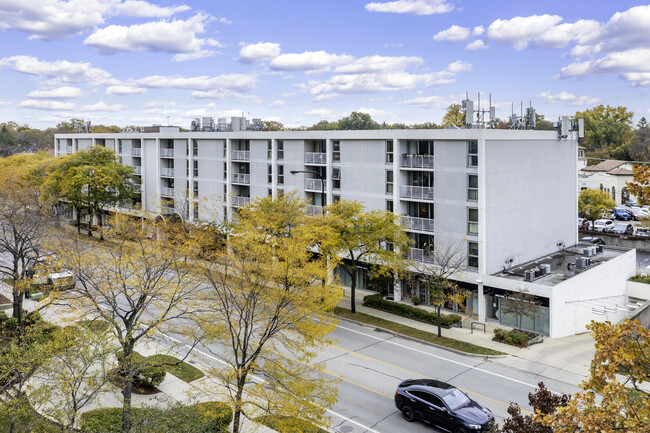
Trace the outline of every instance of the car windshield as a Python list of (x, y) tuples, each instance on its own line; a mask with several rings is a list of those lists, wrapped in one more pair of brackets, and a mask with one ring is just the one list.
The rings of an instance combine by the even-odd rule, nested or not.
[(446, 394), (441, 397), (449, 408), (449, 409), (453, 411), (457, 409), (467, 405), (470, 403), (470, 399), (463, 393), (457, 389), (453, 389)]

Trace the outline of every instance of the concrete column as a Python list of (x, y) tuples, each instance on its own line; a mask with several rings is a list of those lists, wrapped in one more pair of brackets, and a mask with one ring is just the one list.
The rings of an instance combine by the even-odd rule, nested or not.
[(481, 279), (477, 280), (478, 290), (478, 321), (484, 323), (486, 320), (486, 304), (485, 299), (483, 283)]
[[(188, 201), (188, 218), (190, 222), (194, 221), (194, 201), (197, 197), (194, 196), (194, 172), (193, 168), (194, 160), (194, 144), (192, 139), (188, 137), (186, 144), (187, 148), (186, 157), (186, 169), (189, 163), (189, 173), (187, 177), (189, 183), (188, 186), (188, 190), (186, 196)], [(205, 171), (206, 167), (203, 168)], [(198, 161), (198, 154), (197, 159)]]
[(332, 139), (328, 138), (326, 140), (326, 153), (325, 188), (326, 204), (333, 204), (333, 193), (332, 170), (333, 146)]
[(402, 294), (401, 281), (399, 278), (399, 276), (395, 275), (394, 280), (394, 301), (397, 302), (401, 301), (402, 297)]
[[(155, 143), (155, 148), (156, 174), (155, 176), (156, 182), (154, 186), (155, 188), (155, 196), (159, 202), (157, 206), (157, 212), (162, 214), (161, 184), (162, 183), (161, 178), (161, 157), (160, 138), (156, 138)], [(143, 164), (142, 173), (143, 179), (146, 173), (145, 174), (144, 162)], [(141, 159), (144, 161), (144, 158)]]
[[(277, 152), (278, 146), (277, 139), (271, 139), (271, 159), (270, 161), (272, 169), (272, 180), (271, 184), (272, 192), (272, 197), (275, 198), (277, 197), (277, 186), (278, 188), (277, 179), (278, 172), (277, 165)], [(289, 174), (285, 172), (285, 177)]]
[(226, 205), (226, 218), (228, 221), (232, 221), (232, 197), (231, 199), (232, 191), (232, 177), (233, 173), (232, 160), (232, 146), (231, 139), (227, 138), (225, 141), (226, 151), (226, 165), (227, 169), (226, 186), (226, 195), (225, 199)]

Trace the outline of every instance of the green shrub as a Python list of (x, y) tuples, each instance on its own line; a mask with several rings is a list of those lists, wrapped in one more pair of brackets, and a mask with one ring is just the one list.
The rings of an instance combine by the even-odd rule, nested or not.
[(258, 423), (264, 425), (280, 433), (327, 433), (327, 432), (312, 424), (299, 418), (291, 417), (276, 417), (268, 415), (254, 419)]
[(42, 321), (41, 314), (37, 311), (34, 311), (27, 313), (25, 317), (25, 322), (26, 326), (31, 326), (38, 323)]
[(501, 329), (497, 328), (493, 330), (495, 335), (493, 340), (505, 343), (511, 345), (519, 347), (527, 347), (530, 338), (530, 334), (526, 332), (514, 329), (508, 331)]
[(4, 322), (9, 319), (5, 311), (0, 311), (0, 324)]
[[(138, 374), (134, 378), (133, 383), (138, 386), (150, 388), (156, 387), (164, 380), (166, 373), (164, 366), (161, 366), (136, 352), (133, 352), (132, 357), (132, 364), (134, 368), (138, 370)], [(123, 352), (118, 352), (117, 355), (118, 362), (121, 363), (124, 361), (124, 356)], [(117, 372), (123, 377), (124, 377), (124, 372)]]
[(233, 417), (233, 410), (227, 403), (221, 402), (212, 401), (208, 402), (197, 403), (194, 407), (203, 420), (202, 430), (198, 431), (201, 433), (218, 433), (225, 432), (232, 421)]
[[(122, 415), (122, 408), (99, 408), (81, 414), (80, 419), (81, 431), (91, 433), (118, 433), (121, 431)], [(138, 412), (138, 408), (132, 408), (132, 415), (134, 411)]]
[(14, 330), (18, 329), (19, 325), (19, 321), (18, 318), (12, 317), (3, 322), (3, 327), (9, 330)]
[[(404, 304), (385, 300), (380, 294), (375, 294), (364, 297), (363, 305), (369, 307), (385, 311), (408, 318), (432, 324), (437, 326), (437, 316), (435, 313)], [(449, 328), (457, 323), (461, 323), (462, 317), (456, 314), (441, 314), (441, 326), (445, 328)]]
[(419, 297), (415, 296), (412, 297), (412, 302), (414, 305), (418, 305), (421, 304), (421, 299)]

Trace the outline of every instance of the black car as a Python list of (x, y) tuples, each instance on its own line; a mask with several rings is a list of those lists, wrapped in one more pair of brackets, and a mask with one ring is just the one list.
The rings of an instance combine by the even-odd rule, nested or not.
[(494, 419), (492, 412), (471, 399), (463, 392), (452, 385), (441, 381), (428, 379), (411, 379), (400, 383), (395, 393), (395, 405), (402, 413), (404, 419), (410, 422), (419, 419), (450, 432), (460, 433), (487, 432)]

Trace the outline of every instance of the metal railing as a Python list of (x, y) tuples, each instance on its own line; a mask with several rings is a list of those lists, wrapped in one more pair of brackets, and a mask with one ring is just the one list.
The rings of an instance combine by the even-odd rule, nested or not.
[(250, 151), (244, 150), (232, 150), (232, 160), (235, 161), (249, 161), (250, 159)]
[(246, 184), (246, 185), (250, 184), (250, 174), (238, 173), (233, 173), (232, 178), (232, 182), (238, 184)]
[(319, 179), (305, 178), (305, 189), (314, 191), (321, 192), (323, 188), (323, 182)]
[(248, 205), (251, 201), (251, 197), (236, 196), (232, 196), (231, 198), (231, 202), (233, 207), (239, 207)]
[(401, 197), (406, 198), (424, 200), (428, 200), (432, 201), (434, 198), (434, 188), (432, 187), (413, 186), (407, 185), (401, 185)]
[(305, 155), (305, 164), (310, 164), (325, 165), (327, 160), (327, 156), (326, 153), (322, 153), (306, 152)]
[(161, 195), (164, 196), (173, 197), (174, 195), (174, 188), (165, 187), (161, 187)]
[(161, 168), (161, 176), (170, 177), (174, 177), (174, 168)]
[(401, 160), (401, 167), (412, 168), (423, 168), (434, 169), (434, 157), (431, 155), (422, 155), (414, 154), (412, 155), (402, 155)]
[(429, 232), (434, 232), (434, 219), (419, 218), (421, 217), (402, 216), (402, 223), (407, 229), (414, 230)]
[(141, 148), (132, 148), (132, 150), (131, 155), (135, 157), (140, 157), (141, 155)]
[(73, 147), (71, 146), (67, 146), (66, 150), (67, 152), (67, 154), (72, 154), (73, 152)]
[(428, 254), (422, 249), (415, 248), (411, 248), (409, 251), (408, 258), (412, 260), (420, 262), (433, 264), (434, 263), (434, 259), (432, 255)]
[(166, 158), (173, 158), (174, 156), (174, 149), (172, 148), (162, 148), (160, 153), (161, 157)]
[(307, 212), (308, 214), (317, 216), (323, 214), (323, 208), (322, 206), (312, 205), (307, 205)]

